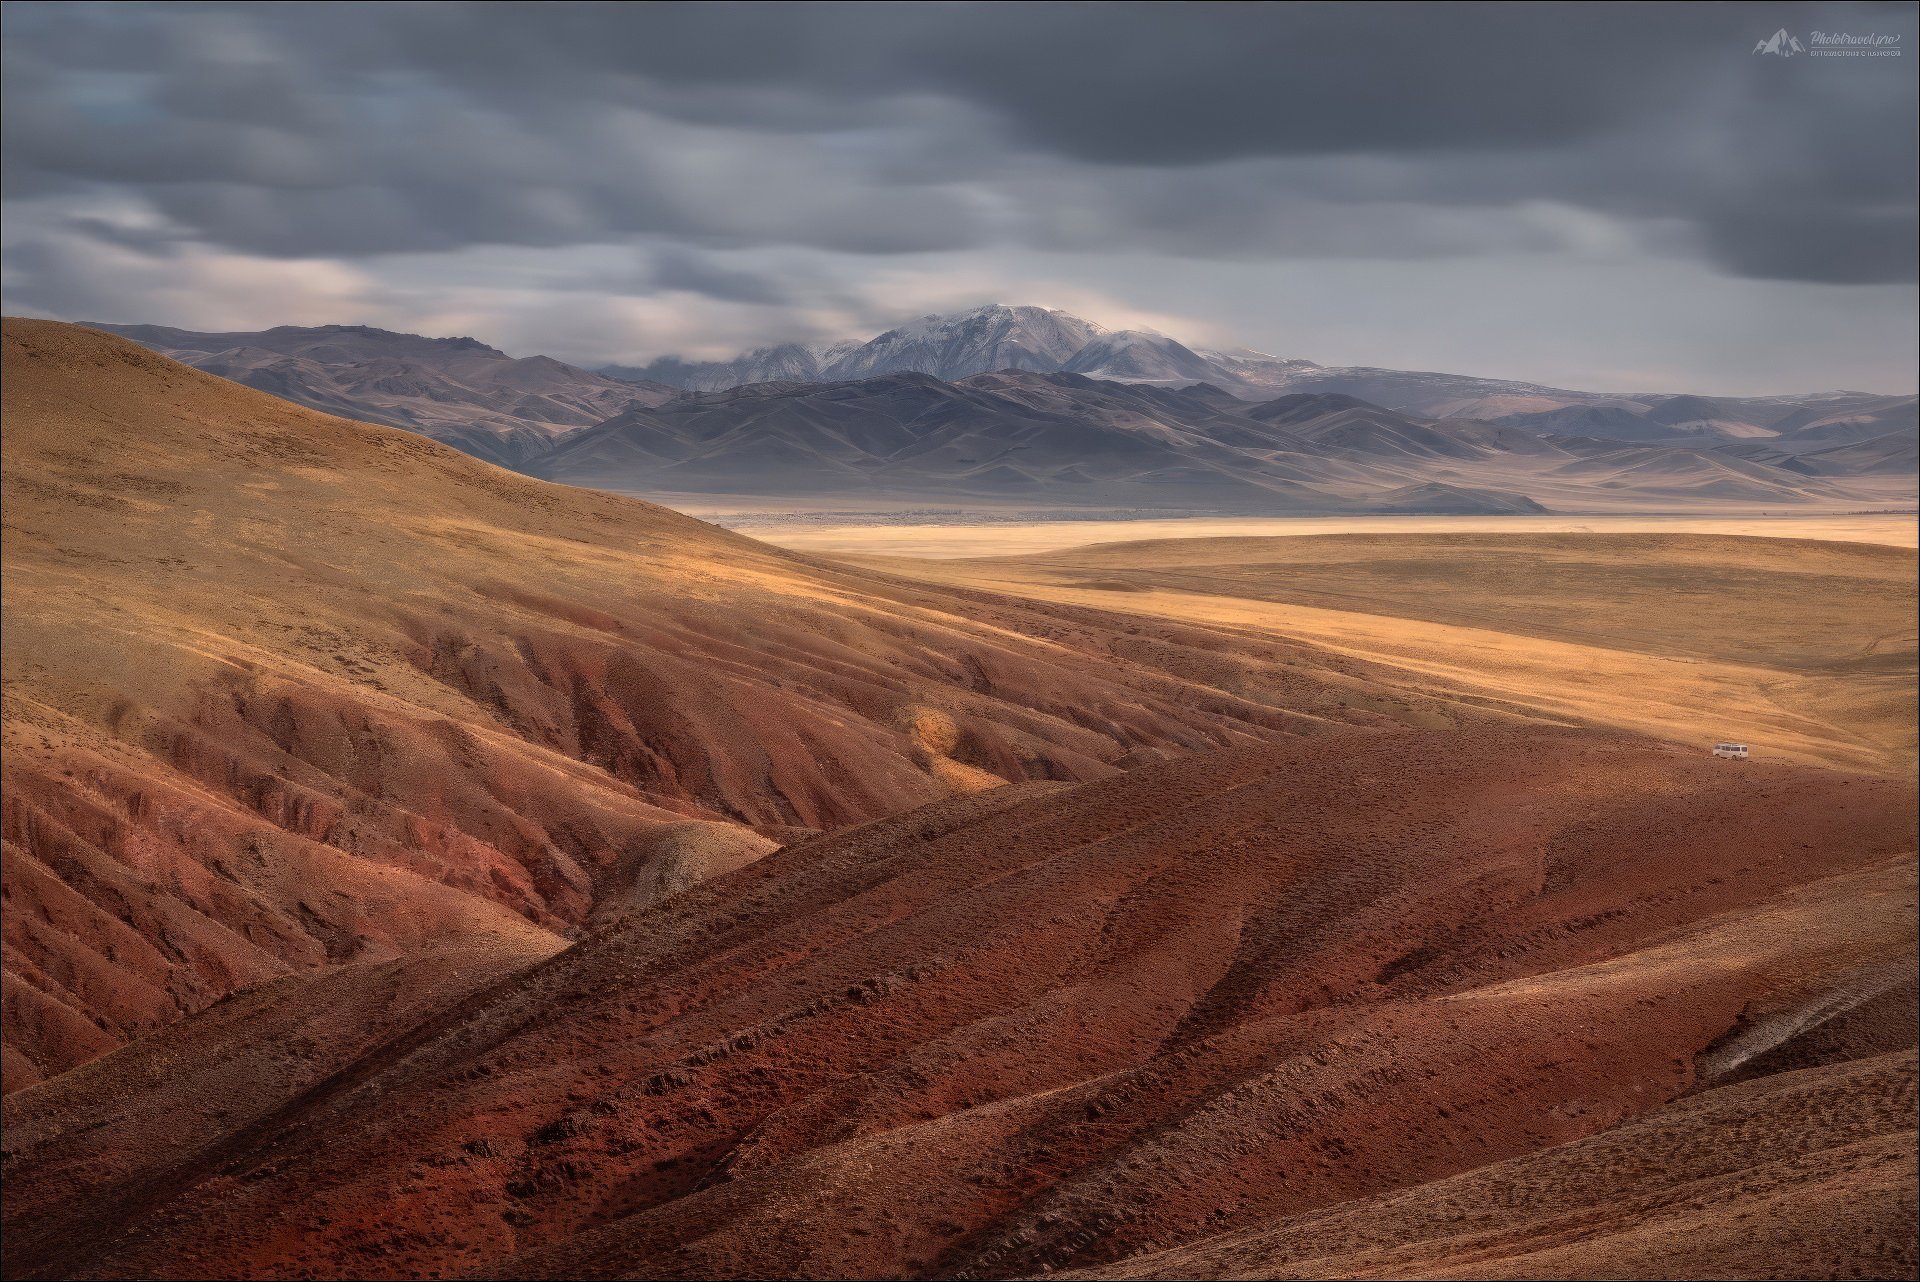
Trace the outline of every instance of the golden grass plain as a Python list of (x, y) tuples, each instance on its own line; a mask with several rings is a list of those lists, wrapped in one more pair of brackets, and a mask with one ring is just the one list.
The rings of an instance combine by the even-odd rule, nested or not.
[(1191, 517), (1126, 520), (1076, 520), (972, 522), (833, 522), (822, 518), (801, 523), (761, 513), (708, 512), (698, 503), (670, 504), (680, 510), (736, 528), (766, 542), (807, 552), (949, 559), (1024, 555), (1100, 543), (1177, 538), (1229, 538), (1402, 533), (1692, 533), (1860, 542), (1912, 548), (1920, 544), (1920, 517), (1912, 513), (1833, 513), (1786, 515), (1666, 515)]
[(1749, 533), (1481, 532), (1455, 525), (1447, 531), (1162, 539), (1053, 549), (1020, 556), (956, 558), (858, 556), (850, 560), (921, 580), (1309, 641), (1443, 685), (1566, 720), (1632, 730), (1706, 749), (1723, 737), (1748, 741), (1757, 754), (1852, 769), (1908, 774), (1915, 769), (1916, 554), (1883, 525), (1879, 541), (1860, 541), (1873, 527), (1825, 520), (1765, 528), (1821, 537), (1760, 537)]

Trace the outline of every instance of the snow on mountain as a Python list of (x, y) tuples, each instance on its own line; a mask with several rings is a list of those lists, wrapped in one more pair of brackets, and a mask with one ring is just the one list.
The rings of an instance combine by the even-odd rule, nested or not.
[(921, 373), (949, 381), (1004, 369), (1077, 373), (1102, 380), (1179, 387), (1205, 382), (1244, 400), (1261, 401), (1292, 392), (1344, 392), (1413, 414), (1489, 417), (1513, 412), (1542, 411), (1609, 398), (1507, 380), (1359, 367), (1329, 368), (1304, 359), (1279, 357), (1247, 348), (1193, 349), (1166, 335), (1142, 329), (1113, 330), (1056, 309), (993, 304), (952, 315), (925, 315), (864, 341), (809, 347), (792, 344), (745, 353), (731, 361), (690, 363), (669, 356), (640, 369), (613, 368), (602, 371), (617, 377), (643, 379), (694, 390), (713, 391), (759, 382), (842, 382), (900, 373)]
[(1094, 338), (1071, 357), (1063, 370), (1103, 380), (1181, 385), (1220, 378), (1221, 371), (1195, 351), (1166, 336), (1149, 331), (1127, 330), (1110, 332)]
[(1296, 376), (1319, 370), (1320, 366), (1312, 361), (1299, 358), (1282, 358), (1244, 347), (1221, 349), (1196, 349), (1226, 380), (1227, 384), (1249, 389), (1249, 394), (1257, 399), (1287, 390)]
[(824, 374), (831, 380), (846, 380), (900, 372), (918, 372), (949, 380), (1008, 368), (1051, 372), (1062, 368), (1088, 342), (1104, 331), (1099, 326), (1064, 312), (1025, 306), (990, 305), (953, 316), (928, 315), (886, 332), (834, 361)]
[(1056, 309), (991, 304), (953, 315), (930, 314), (908, 321), (864, 342), (851, 341), (808, 347), (792, 344), (752, 351), (729, 361), (691, 362), (668, 356), (643, 367), (607, 367), (603, 372), (615, 377), (650, 380), (693, 390), (718, 390), (759, 381), (845, 381), (911, 371), (949, 380), (1005, 369), (1082, 372), (1105, 379), (1182, 385), (1202, 381), (1258, 396), (1280, 389), (1289, 372), (1317, 368), (1312, 362), (1280, 359), (1244, 348), (1226, 352), (1198, 352), (1169, 337), (1146, 330), (1109, 331), (1098, 324)]

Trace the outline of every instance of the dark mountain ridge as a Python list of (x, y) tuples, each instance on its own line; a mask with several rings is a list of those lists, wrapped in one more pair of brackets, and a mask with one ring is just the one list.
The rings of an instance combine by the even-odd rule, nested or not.
[(1515, 424), (1414, 417), (1340, 393), (1295, 393), (1255, 405), (1202, 383), (1181, 388), (1097, 380), (1073, 373), (1005, 370), (949, 382), (911, 371), (833, 384), (782, 382), (687, 394), (656, 406), (640, 406), (566, 439), (525, 469), (546, 479), (629, 492), (679, 496), (888, 497), (963, 503), (1045, 502), (1079, 506), (1205, 510), (1237, 513), (1382, 511), (1486, 514), (1546, 510), (1567, 495), (1577, 503), (1711, 499), (1775, 504), (1844, 499), (1831, 474), (1720, 453), (1689, 436), (1672, 445), (1535, 432)]
[(664, 385), (623, 382), (542, 355), (516, 359), (472, 337), (429, 338), (358, 325), (282, 326), (255, 332), (196, 333), (157, 325), (90, 325), (117, 334), (198, 368), (319, 411), (415, 431), (492, 462), (512, 467), (547, 450), (558, 437), (606, 419), (635, 404), (657, 403), (678, 393)]
[(102, 326), (212, 373), (324, 412), (407, 428), (535, 476), (632, 493), (791, 501), (847, 497), (1257, 513), (1425, 509), (1512, 511), (1529, 504), (1590, 510), (1695, 502), (1774, 504), (1909, 502), (1899, 479), (1914, 472), (1915, 398), (1843, 393), (1768, 399), (1605, 395), (1441, 374), (1317, 366), (1247, 351), (1207, 352), (1143, 330), (1110, 330), (1058, 311), (993, 306), (950, 317), (928, 316), (863, 343), (814, 348), (788, 343), (697, 374), (685, 362), (662, 371), (693, 387), (626, 381), (539, 356), (515, 359), (473, 338), (428, 338), (351, 324), (203, 334), (157, 326)]

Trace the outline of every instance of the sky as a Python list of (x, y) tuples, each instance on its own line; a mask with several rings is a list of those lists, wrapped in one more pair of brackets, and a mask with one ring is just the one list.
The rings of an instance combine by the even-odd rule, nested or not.
[[(1761, 394), (1840, 388), (1906, 393), (1916, 388), (1916, 7), (1903, 5), (534, 4), (40, 4), (14, 1), (0, 18), (0, 287), (8, 313), (221, 330), (338, 322), (479, 338), (517, 355), (544, 353), (581, 364), (641, 364), (662, 354), (713, 360), (768, 343), (864, 338), (914, 316), (996, 302), (1059, 307), (1112, 327), (1150, 327), (1197, 346), (1234, 345), (1331, 364), (1436, 369), (1589, 389)], [(1837, 35), (1893, 37), (1900, 56), (1827, 56)], [(1755, 51), (1778, 29), (1802, 46), (1788, 57)]]

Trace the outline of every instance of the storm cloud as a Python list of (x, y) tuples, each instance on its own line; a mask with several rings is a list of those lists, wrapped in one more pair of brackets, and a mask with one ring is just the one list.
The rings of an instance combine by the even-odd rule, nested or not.
[[(1894, 391), (1909, 385), (1915, 266), (1915, 14), (1911, 6), (902, 4), (898, 5), (11, 5), (4, 12), (5, 288), (10, 309), (224, 327), (320, 316), (417, 328), (470, 321), (487, 338), (580, 359), (632, 360), (789, 338), (842, 337), (929, 308), (990, 300), (1084, 306), (1096, 319), (1155, 318), (1320, 358), (1409, 365), (1443, 349), (1426, 334), (1437, 279), (1519, 301), (1587, 272), (1592, 298), (1569, 297), (1568, 341), (1590, 347), (1621, 328), (1619, 281), (1646, 278), (1698, 293), (1673, 305), (1648, 298), (1644, 326), (1758, 304), (1781, 317), (1770, 347), (1703, 353), (1697, 333), (1670, 333), (1675, 363), (1709, 361), (1697, 382), (1721, 391), (1767, 372), (1820, 383), (1869, 376)], [(1546, 370), (1524, 355), (1536, 315), (1477, 332), (1475, 372), (1588, 379), (1635, 376), (1658, 348), (1645, 337)], [(1324, 351), (1297, 308), (1361, 283), (1387, 289), (1367, 351)], [(1898, 34), (1901, 58), (1772, 57), (1752, 50), (1777, 28)], [(1272, 320), (1219, 280), (1288, 293)], [(1812, 315), (1858, 317), (1857, 332), (1808, 331)], [(260, 264), (261, 296), (245, 297), (245, 263)], [(1381, 266), (1408, 268), (1399, 294)]]

